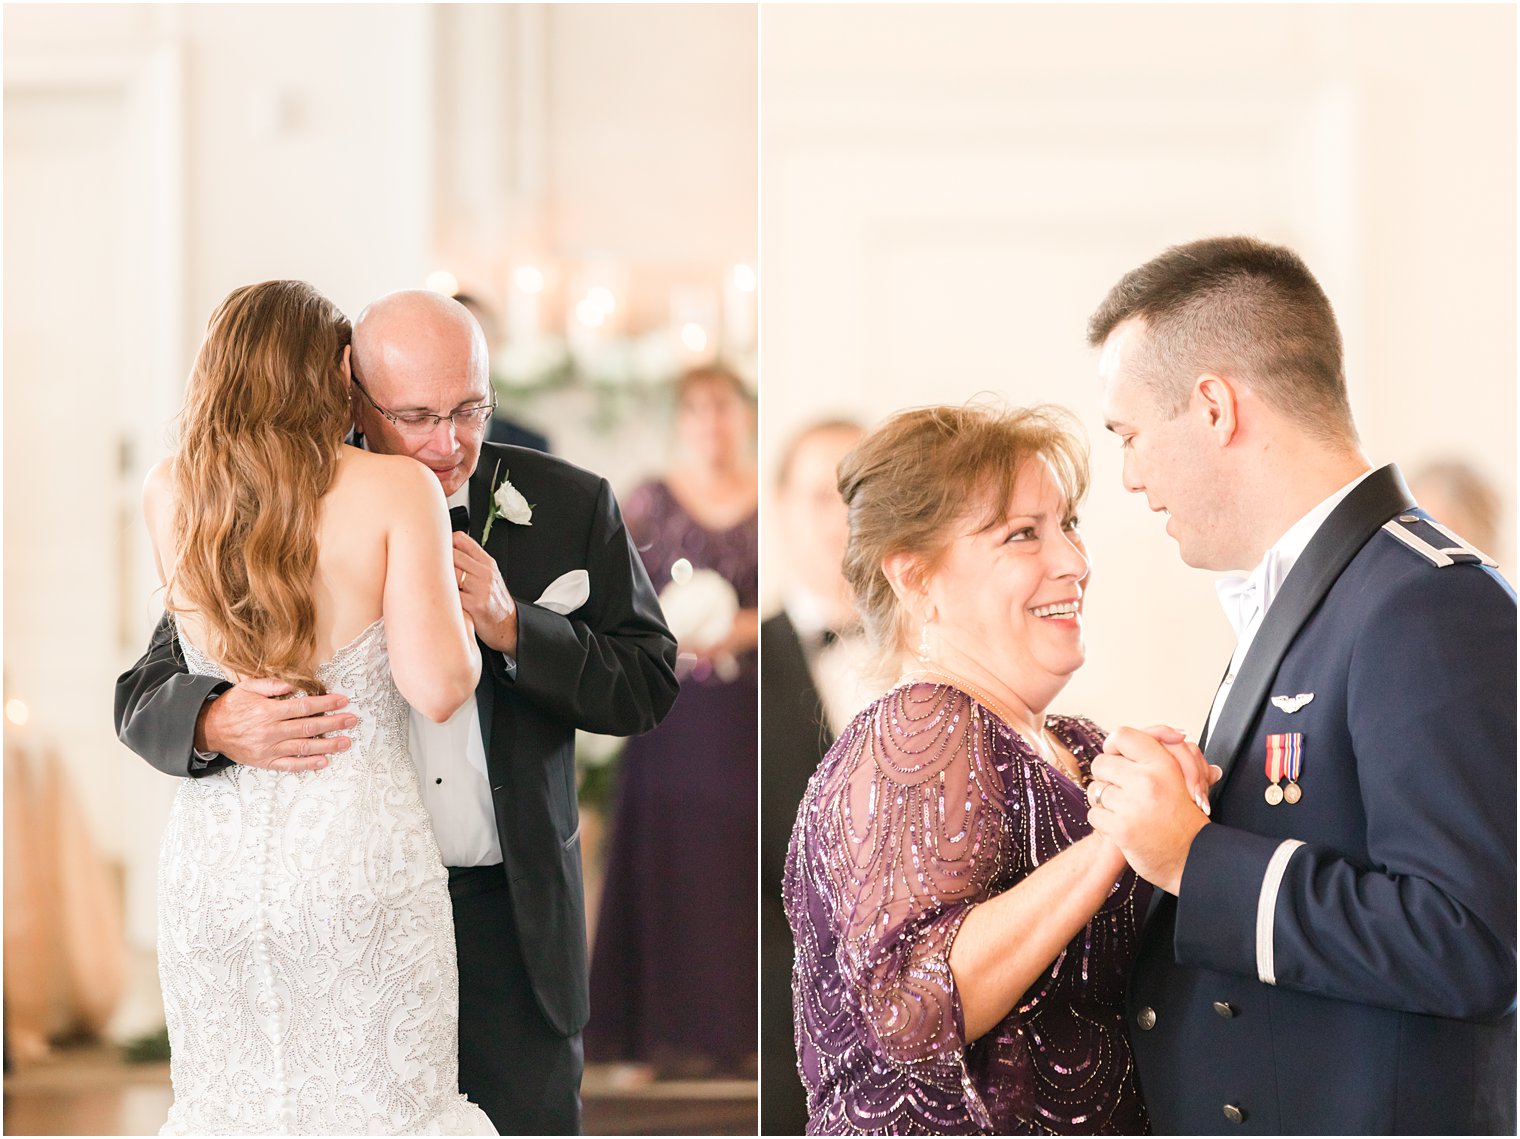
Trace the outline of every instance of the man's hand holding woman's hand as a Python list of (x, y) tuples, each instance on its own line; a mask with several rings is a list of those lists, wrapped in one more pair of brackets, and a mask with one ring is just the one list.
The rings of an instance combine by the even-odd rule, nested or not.
[(1166, 891), (1177, 894), (1191, 841), (1208, 821), (1208, 788), (1222, 775), (1181, 732), (1164, 724), (1142, 729), (1123, 727), (1112, 733), (1104, 743), (1104, 753), (1093, 761), (1088, 794), (1090, 825), (1118, 845), (1137, 873)]
[[(1184, 732), (1168, 725), (1153, 725), (1139, 730), (1164, 745), (1178, 763), (1193, 801), (1205, 815), (1210, 814), (1209, 793), (1213, 785), (1222, 775), (1222, 769), (1209, 763), (1201, 750), (1195, 743), (1188, 741)], [(1106, 740), (1105, 751), (1110, 750)], [(1115, 738), (1110, 734), (1109, 741)]]

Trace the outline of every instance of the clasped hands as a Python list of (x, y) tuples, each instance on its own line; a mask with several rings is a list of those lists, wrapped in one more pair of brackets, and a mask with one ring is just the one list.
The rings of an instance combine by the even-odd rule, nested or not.
[(1169, 893), (1177, 894), (1190, 845), (1207, 821), (1208, 790), (1223, 772), (1207, 761), (1200, 749), (1174, 727), (1155, 725), (1144, 729), (1120, 727), (1105, 740), (1102, 754), (1091, 763), (1092, 778), (1088, 787), (1089, 821), (1095, 831), (1117, 844), (1137, 874)]
[[(327, 767), (331, 755), (349, 749), (352, 741), (339, 733), (357, 726), (357, 717), (344, 710), (349, 700), (341, 694), (294, 697), (292, 686), (272, 679), (253, 678), (238, 683), (202, 708), (195, 727), (194, 746), (198, 751), (215, 752), (236, 763), (278, 771), (311, 771)], [(517, 607), (502, 578), (497, 562), (465, 532), (453, 533), (454, 574), (463, 610), (480, 640), (489, 647), (516, 657), (518, 641)]]

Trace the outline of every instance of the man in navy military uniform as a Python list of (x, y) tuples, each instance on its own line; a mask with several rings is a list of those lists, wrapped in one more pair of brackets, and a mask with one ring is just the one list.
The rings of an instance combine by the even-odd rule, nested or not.
[(1122, 441), (1124, 485), (1160, 512), (1189, 566), (1253, 572), (1219, 584), (1239, 640), (1200, 742), (1221, 773), (1207, 815), (1189, 798), (1165, 739), (1127, 727), (1116, 731), (1093, 767), (1090, 818), (1161, 891), (1143, 936), (1128, 998), (1136, 1061), (1156, 1132), (1168, 1133), (1515, 1133), (1516, 742), (1516, 597), (1485, 556), (1417, 507), (1395, 466), (1370, 468), (1350, 417), (1335, 317), (1319, 285), (1294, 253), (1247, 238), (1215, 238), (1173, 248), (1122, 278), (1092, 317), (1089, 341), (1102, 347), (1103, 416)]

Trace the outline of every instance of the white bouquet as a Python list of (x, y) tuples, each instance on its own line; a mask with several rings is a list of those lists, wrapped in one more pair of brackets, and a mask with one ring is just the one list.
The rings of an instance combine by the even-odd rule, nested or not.
[(731, 633), (740, 607), (737, 593), (729, 582), (715, 571), (708, 569), (693, 569), (687, 559), (680, 559), (672, 569), (672, 580), (660, 593), (659, 600), (667, 625), (683, 649), (707, 648), (725, 640)]

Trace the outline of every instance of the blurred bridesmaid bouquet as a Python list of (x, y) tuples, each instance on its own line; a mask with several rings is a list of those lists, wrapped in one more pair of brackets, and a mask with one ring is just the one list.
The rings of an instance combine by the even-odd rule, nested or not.
[(659, 601), (668, 626), (681, 648), (677, 673), (683, 678), (689, 674), (702, 681), (711, 672), (726, 682), (735, 679), (739, 673), (738, 663), (725, 646), (732, 633), (741, 604), (733, 586), (717, 572), (709, 569), (694, 569), (686, 559), (679, 559), (672, 568), (672, 581), (660, 592)]

